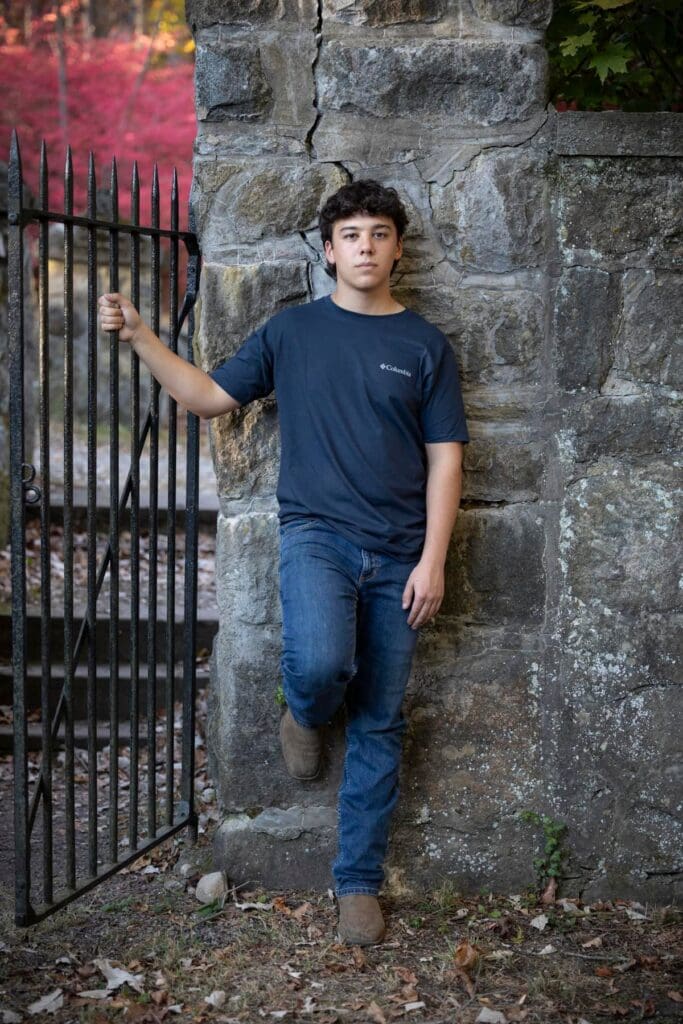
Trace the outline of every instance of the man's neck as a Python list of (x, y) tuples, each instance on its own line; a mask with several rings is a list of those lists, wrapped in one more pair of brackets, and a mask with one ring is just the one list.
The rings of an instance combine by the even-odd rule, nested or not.
[(346, 287), (339, 281), (335, 290), (330, 297), (335, 304), (350, 311), (370, 315), (383, 315), (397, 313), (405, 309), (392, 297), (389, 288), (378, 293), (372, 292), (363, 292)]

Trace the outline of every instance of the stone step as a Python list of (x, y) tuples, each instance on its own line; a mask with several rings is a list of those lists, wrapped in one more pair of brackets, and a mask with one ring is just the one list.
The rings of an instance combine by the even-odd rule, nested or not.
[[(211, 608), (197, 611), (195, 654), (211, 650), (218, 623), (215, 611)], [(25, 629), (28, 660), (33, 661), (40, 659), (42, 617), (38, 609), (31, 608), (27, 611)], [(64, 662), (64, 612), (54, 611), (50, 620), (50, 659), (54, 662)], [(100, 611), (95, 619), (96, 660), (102, 664), (107, 664), (109, 660), (110, 618)], [(130, 620), (127, 616), (127, 610), (122, 608), (122, 615), (118, 623), (119, 657), (122, 664), (130, 661)], [(12, 635), (10, 610), (4, 605), (0, 611), (0, 650), (11, 658)], [(147, 657), (147, 632), (148, 622), (144, 606), (138, 618), (139, 651), (141, 660)], [(175, 659), (182, 659), (184, 623), (181, 607), (176, 609), (175, 634)], [(166, 628), (166, 619), (157, 618), (156, 657), (160, 662), (165, 658)], [(74, 622), (74, 644), (78, 636), (81, 622), (85, 615), (85, 610), (80, 608), (75, 611)], [(85, 660), (87, 656), (87, 644), (83, 642), (80, 659)]]
[[(42, 746), (42, 724), (30, 722), (27, 727), (27, 748), (32, 751), (40, 750)], [(81, 749), (88, 749), (88, 735), (87, 720), (76, 720), (74, 724), (74, 747)], [(0, 753), (7, 753), (13, 751), (13, 728), (11, 724), (0, 724)], [(104, 722), (97, 722), (96, 742), (97, 750), (109, 745), (110, 737), (108, 724)], [(119, 739), (120, 745), (128, 745), (130, 741), (131, 731), (129, 722), (120, 722)], [(138, 741), (141, 746), (146, 744), (147, 740), (146, 726), (144, 722), (138, 730)], [(58, 737), (52, 749), (56, 752), (64, 749), (63, 738)]]
[[(98, 720), (109, 720), (109, 708), (110, 672), (108, 664), (97, 664), (96, 669), (96, 697)], [(27, 668), (25, 690), (25, 705), (28, 712), (40, 708), (42, 681), (40, 663), (28, 663)], [(87, 666), (79, 663), (74, 674), (73, 701), (74, 717), (85, 718), (87, 713)], [(131, 668), (130, 664), (120, 664), (118, 674), (117, 703), (120, 720), (127, 719), (129, 714)], [(13, 703), (13, 679), (11, 664), (0, 664), (0, 705), (11, 707)], [(51, 662), (50, 707), (54, 709), (61, 693), (64, 681), (64, 664)], [(156, 705), (157, 711), (164, 710), (166, 703), (166, 665), (161, 663), (157, 665), (156, 677), (157, 681)], [(143, 661), (139, 667), (138, 702), (141, 715), (147, 710), (147, 664)], [(179, 700), (182, 692), (183, 668), (182, 663), (176, 663), (174, 675), (174, 700)], [(198, 681), (208, 674), (203, 666), (197, 673)]]

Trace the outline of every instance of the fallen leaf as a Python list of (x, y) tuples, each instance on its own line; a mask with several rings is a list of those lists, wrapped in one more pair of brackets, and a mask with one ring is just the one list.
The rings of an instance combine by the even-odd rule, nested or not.
[(545, 905), (554, 903), (555, 901), (557, 886), (557, 880), (553, 877), (551, 877), (541, 897), (541, 903)]
[(476, 964), (479, 957), (479, 950), (466, 941), (464, 941), (457, 946), (454, 952), (454, 958), (456, 966), (461, 970), (468, 971)]
[(225, 990), (214, 990), (207, 996), (203, 998), (205, 1003), (218, 1009), (222, 1008), (227, 998)]
[(602, 945), (602, 936), (597, 936), (583, 943), (582, 944), (582, 948), (601, 947)]
[(683, 995), (680, 991), (676, 990), (669, 990), (666, 994), (668, 998), (676, 1002), (683, 1003)]
[(412, 1002), (405, 1003), (404, 1008), (403, 1006), (404, 1011), (409, 1012), (413, 1010), (422, 1009), (426, 1008), (426, 1003), (423, 1001), (414, 1001)]
[(97, 1000), (102, 999), (107, 999), (111, 994), (111, 990), (107, 989), (99, 989), (95, 990), (85, 990), (77, 993), (78, 997), (84, 999), (93, 999)]
[(556, 948), (552, 944), (548, 944), (541, 950), (540, 950), (538, 955), (549, 955), (555, 952)]
[(0, 1024), (19, 1024), (22, 1020), (22, 1016), (14, 1011), (0, 1007)]
[(507, 1024), (507, 1019), (504, 1013), (500, 1011), (491, 1009), (483, 1006), (475, 1020), (479, 1024)]
[(243, 902), (242, 903), (235, 901), (233, 905), (238, 909), (243, 911), (252, 909), (263, 910), (267, 910), (269, 911), (273, 909), (273, 903)]
[(581, 913), (580, 909), (575, 902), (565, 898), (560, 899), (556, 900), (556, 904), (562, 907), (565, 912), (572, 913)]
[(367, 965), (367, 959), (362, 949), (358, 946), (353, 946), (351, 950), (354, 963), (357, 969), (364, 970)]
[(400, 966), (393, 969), (398, 979), (402, 981), (406, 984), (415, 985), (417, 984), (417, 976), (409, 968)]
[(312, 908), (312, 904), (309, 902), (305, 902), (291, 912), (291, 916), (297, 920), (300, 921), (307, 915)]
[(273, 909), (288, 916), (292, 916), (292, 911), (287, 905), (283, 897), (276, 897), (273, 902)]
[(474, 998), (475, 994), (475, 987), (468, 973), (461, 968), (456, 966), (454, 969), (455, 976), (464, 986), (467, 991), (470, 998)]
[(548, 922), (548, 918), (546, 914), (541, 914), (536, 917), (530, 921), (530, 925), (540, 931), (544, 930)]
[(606, 965), (602, 965), (595, 968), (595, 975), (599, 977), (612, 977), (614, 973), (612, 968)]
[(376, 1024), (386, 1024), (386, 1018), (383, 1012), (376, 1002), (373, 1000), (367, 1007), (367, 1012), (371, 1020)]
[(654, 1016), (656, 1009), (654, 1001), (648, 998), (649, 999), (635, 999), (631, 1001), (631, 1005), (637, 1008), (641, 1009), (641, 1017), (649, 1017)]
[(41, 1013), (55, 1013), (62, 1007), (64, 1000), (63, 994), (61, 989), (56, 989), (31, 1004), (27, 1007), (27, 1014), (34, 1015)]
[(114, 990), (126, 984), (139, 993), (143, 993), (143, 988), (144, 974), (139, 974), (135, 975), (124, 969), (115, 967), (109, 959), (101, 958), (96, 958), (92, 962), (104, 976), (107, 982), (107, 990)]

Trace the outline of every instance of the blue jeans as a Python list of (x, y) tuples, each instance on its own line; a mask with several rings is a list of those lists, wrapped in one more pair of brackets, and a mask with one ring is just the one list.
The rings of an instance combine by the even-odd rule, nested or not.
[(384, 879), (383, 863), (387, 847), (391, 816), (398, 798), (398, 776), (405, 722), (401, 707), (419, 631), (407, 625), (409, 609), (402, 609), (402, 595), (407, 579), (418, 560), (406, 562), (360, 547), (317, 519), (301, 517), (280, 526), (280, 595), (283, 619), (282, 673), (284, 694), (292, 717), (302, 726), (315, 727), (327, 722), (345, 700), (347, 709), (346, 748), (343, 776), (338, 798), (338, 855), (332, 867), (337, 897), (354, 893), (377, 894)]

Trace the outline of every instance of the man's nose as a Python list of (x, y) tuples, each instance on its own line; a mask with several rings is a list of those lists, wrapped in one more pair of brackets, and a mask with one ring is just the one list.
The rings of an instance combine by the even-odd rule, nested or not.
[(361, 236), (361, 251), (371, 251), (373, 247), (373, 239), (371, 235)]

